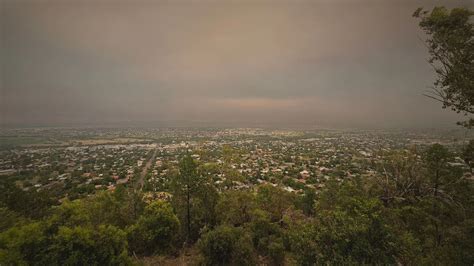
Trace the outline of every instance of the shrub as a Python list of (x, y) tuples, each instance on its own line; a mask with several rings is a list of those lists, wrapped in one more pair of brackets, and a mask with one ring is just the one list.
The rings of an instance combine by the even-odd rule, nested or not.
[(199, 241), (198, 246), (203, 257), (203, 264), (208, 265), (250, 265), (254, 263), (254, 252), (251, 239), (244, 229), (238, 227), (234, 227), (223, 225), (203, 235)]
[(149, 255), (155, 253), (163, 253), (173, 251), (176, 245), (178, 238), (180, 225), (177, 217), (169, 204), (163, 201), (156, 201), (146, 207), (144, 213), (135, 224), (128, 228), (128, 236), (131, 249), (137, 253)]

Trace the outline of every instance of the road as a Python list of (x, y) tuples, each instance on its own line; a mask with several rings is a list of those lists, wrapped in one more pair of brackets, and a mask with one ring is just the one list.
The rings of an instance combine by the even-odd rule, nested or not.
[(148, 171), (152, 165), (155, 161), (157, 150), (158, 149), (154, 149), (153, 154), (148, 161), (147, 161), (140, 174), (139, 179), (135, 184), (135, 189), (138, 189), (139, 187), (140, 191), (143, 187), (146, 175), (148, 172)]

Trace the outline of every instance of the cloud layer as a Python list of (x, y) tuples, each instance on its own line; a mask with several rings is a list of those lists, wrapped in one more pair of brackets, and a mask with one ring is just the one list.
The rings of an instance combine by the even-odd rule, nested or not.
[(349, 127), (444, 126), (453, 124), (457, 117), (421, 95), (433, 79), (432, 71), (426, 62), (427, 55), (421, 40), (423, 36), (411, 14), (419, 6), (431, 7), (435, 5), (466, 6), (468, 1), (435, 2), (381, 1), (137, 1), (123, 2), (101, 1), (2, 1), (1, 6), (1, 110), (3, 124), (48, 124), (154, 122), (173, 121), (205, 123), (217, 125), (234, 124), (238, 125), (257, 124), (285, 126), (302, 125)]

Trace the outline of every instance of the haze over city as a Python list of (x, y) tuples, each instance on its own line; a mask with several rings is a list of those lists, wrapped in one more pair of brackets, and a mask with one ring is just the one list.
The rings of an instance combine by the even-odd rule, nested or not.
[(174, 265), (185, 266), (246, 265), (285, 266), (316, 265), (474, 265), (474, 1), (380, 0), (0, 0), (0, 265)]
[(424, 36), (411, 15), (417, 7), (431, 8), (436, 5), (473, 6), (471, 1), (140, 1), (129, 2), (91, 1), (7, 1), (0, 3), (1, 49), (1, 104), (1, 125), (102, 125), (106, 124), (195, 125), (363, 127), (377, 128), (398, 127), (451, 127), (459, 117), (453, 112), (442, 110), (439, 103), (422, 95), (434, 80), (433, 71), (427, 62), (428, 54), (423, 42)]

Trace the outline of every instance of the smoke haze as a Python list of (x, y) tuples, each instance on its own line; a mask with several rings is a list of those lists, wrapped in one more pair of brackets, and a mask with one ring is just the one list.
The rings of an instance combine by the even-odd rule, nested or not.
[(426, 60), (428, 55), (422, 41), (424, 36), (411, 16), (417, 7), (431, 8), (436, 5), (467, 6), (469, 1), (214, 1), (7, 1), (0, 2), (1, 45), (0, 50), (1, 119), (3, 125), (51, 124), (162, 123), (216, 125), (252, 125), (354, 127), (435, 127), (452, 126), (460, 117), (421, 95), (434, 80), (433, 72)]

